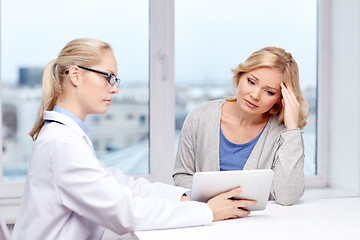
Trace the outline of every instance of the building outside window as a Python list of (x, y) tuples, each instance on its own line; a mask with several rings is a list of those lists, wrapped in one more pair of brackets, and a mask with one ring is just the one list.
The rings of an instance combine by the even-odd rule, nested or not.
[(227, 95), (234, 96), (232, 85), (232, 76), (231, 69), (244, 62), (251, 53), (267, 46), (274, 46), (282, 48), (291, 53), (298, 64), (300, 73), (300, 83), (303, 95), (309, 106), (309, 115), (303, 136), (305, 145), (305, 162), (304, 171), (307, 176), (317, 175), (316, 138), (316, 131), (317, 107), (316, 99), (317, 93), (317, 0), (293, 1), (277, 0), (273, 1), (261, 0), (228, 0), (224, 1), (188, 0), (177, 0), (175, 4), (175, 73), (176, 95), (176, 132), (180, 132), (182, 124), (189, 111), (201, 103), (211, 100), (220, 99)]
[[(41, 101), (41, 75), (46, 63), (56, 56), (58, 52), (69, 40), (80, 37), (92, 37), (104, 40), (112, 44), (118, 63), (118, 74), (121, 79), (120, 92), (115, 96), (107, 114), (89, 116), (86, 120), (97, 155), (107, 165), (121, 168), (125, 173), (135, 175), (147, 175), (152, 171), (150, 158), (149, 147), (150, 96), (149, 85), (151, 44), (149, 44), (150, 7), (155, 1), (138, 0), (134, 1), (121, 1), (107, 0), (100, 2), (90, 1), (85, 9), (80, 2), (62, 2), (55, 13), (53, 3), (43, 0), (37, 2), (18, 0), (14, 1), (2, 0), (1, 5), (1, 78), (2, 133), (2, 148), (1, 165), (3, 182), (21, 181), (25, 179), (32, 150), (33, 143), (28, 134), (32, 127)], [(317, 0), (307, 0), (302, 2), (281, 0), (271, 1), (202, 1), (176, 0), (170, 16), (174, 16), (175, 58), (169, 57), (166, 64), (175, 66), (175, 78), (174, 95), (169, 94), (168, 99), (175, 98), (175, 132), (177, 137), (188, 111), (200, 103), (232, 94), (231, 83), (231, 69), (241, 62), (254, 51), (266, 46), (273, 45), (284, 48), (293, 54), (299, 65), (301, 86), (305, 97), (310, 107), (310, 116), (304, 134), (306, 156), (305, 171), (308, 176), (317, 175), (316, 148), (316, 111), (317, 75), (316, 71), (317, 35)], [(67, 8), (67, 4), (76, 5), (82, 9), (81, 17), (71, 9)], [(116, 14), (109, 14), (108, 7), (116, 10)], [(158, 94), (164, 94), (161, 89)], [(178, 146), (175, 138), (174, 145)], [(169, 81), (173, 81), (170, 74)], [(173, 161), (175, 157), (166, 161)]]

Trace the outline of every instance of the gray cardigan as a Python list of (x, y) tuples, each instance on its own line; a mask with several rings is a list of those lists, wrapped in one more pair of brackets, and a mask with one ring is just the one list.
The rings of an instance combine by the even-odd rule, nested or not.
[[(284, 124), (278, 124), (275, 118), (271, 117), (247, 161), (243, 169), (273, 169), (274, 173), (274, 178), (269, 199), (273, 199), (284, 205), (290, 205), (300, 199), (304, 191), (304, 174), (303, 170), (304, 160), (304, 145), (300, 129), (286, 130)], [(178, 148), (173, 176), (175, 185), (181, 186), (187, 188), (191, 188), (193, 174), (198, 171), (219, 171), (219, 145), (220, 123), (222, 105), (226, 100), (222, 99), (203, 103), (189, 113), (185, 121), (180, 135)]]

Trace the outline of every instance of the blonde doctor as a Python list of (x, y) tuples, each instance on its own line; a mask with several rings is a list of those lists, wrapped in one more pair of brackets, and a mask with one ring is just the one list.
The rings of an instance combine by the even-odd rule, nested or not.
[(123, 174), (119, 169), (107, 168), (96, 158), (84, 120), (88, 114), (104, 114), (111, 103), (112, 96), (117, 93), (120, 80), (117, 76), (117, 64), (109, 44), (96, 39), (75, 39), (64, 47), (57, 58), (49, 62), (44, 72), (43, 81), (42, 104), (38, 118), (30, 134), (35, 142), (21, 205), (13, 234), (13, 240), (22, 239), (101, 239), (105, 228), (110, 229), (118, 234), (122, 234), (137, 230), (169, 228), (209, 224), (213, 221), (246, 216), (250, 213), (242, 208), (246, 206), (255, 205), (256, 201), (230, 200), (242, 190), (237, 188), (212, 198), (206, 203), (190, 201), (183, 195), (188, 189), (159, 183), (151, 183), (142, 178), (137, 179)]

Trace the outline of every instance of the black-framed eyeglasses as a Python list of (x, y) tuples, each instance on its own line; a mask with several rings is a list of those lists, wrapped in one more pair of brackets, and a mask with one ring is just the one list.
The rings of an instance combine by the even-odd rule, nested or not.
[[(106, 79), (111, 86), (113, 86), (116, 82), (117, 87), (119, 86), (120, 82), (120, 78), (118, 78), (115, 74), (111, 73), (104, 72), (99, 70), (96, 70), (91, 68), (85, 67), (78, 65), (79, 68), (90, 71), (101, 74), (106, 76)], [(69, 73), (69, 70), (68, 70), (64, 72), (67, 74)]]

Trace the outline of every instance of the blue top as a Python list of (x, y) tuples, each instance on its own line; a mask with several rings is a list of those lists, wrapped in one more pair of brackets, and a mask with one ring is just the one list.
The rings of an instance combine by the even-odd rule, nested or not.
[(55, 106), (53, 110), (54, 111), (61, 113), (69, 117), (74, 120), (85, 133), (89, 138), (90, 134), (90, 133), (88, 129), (84, 123), (84, 122), (71, 112), (61, 107), (57, 106)]
[(255, 138), (249, 142), (242, 144), (236, 144), (229, 141), (224, 135), (220, 125), (220, 134), (219, 153), (220, 169), (221, 171), (236, 170), (243, 170), (244, 167), (252, 151), (261, 135), (263, 131)]

